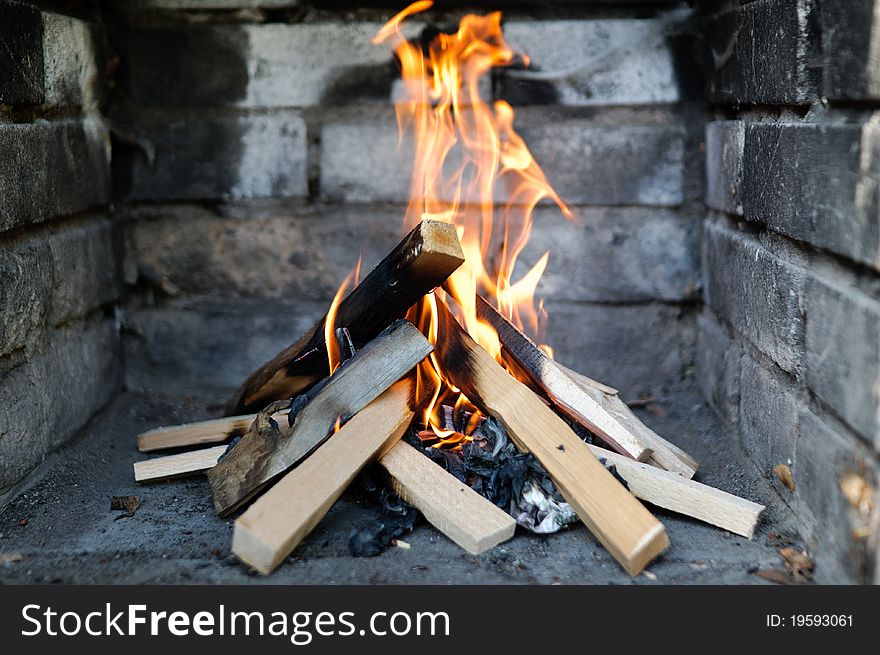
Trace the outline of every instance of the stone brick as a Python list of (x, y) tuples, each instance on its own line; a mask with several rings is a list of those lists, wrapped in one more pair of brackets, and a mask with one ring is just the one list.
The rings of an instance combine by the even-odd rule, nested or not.
[(61, 120), (49, 122), (43, 121), (27, 124), (0, 124), (0, 196), (4, 200), (0, 205), (0, 232), (19, 226), (42, 221), (57, 216), (70, 214), (107, 203), (109, 199), (109, 161), (107, 149), (108, 137), (104, 128), (92, 121)]
[(48, 317), (50, 324), (55, 325), (83, 315), (120, 297), (123, 291), (121, 264), (122, 246), (121, 232), (118, 225), (104, 219), (83, 226), (79, 226), (51, 235), (48, 240), (49, 260), (54, 280), (51, 289), (51, 301)]
[(291, 301), (310, 300), (329, 303), (338, 286), (356, 263), (359, 253), (363, 255), (363, 271), (370, 271), (402, 237), (403, 210), (396, 208), (386, 209), (355, 206), (344, 206), (292, 213), (289, 208), (279, 208), (259, 217), (219, 217), (207, 211), (187, 206), (157, 210), (143, 209), (127, 220), (129, 256), (142, 271), (148, 270), (172, 283), (187, 295), (246, 298), (287, 299)]
[(43, 79), (43, 58), (42, 25), (40, 12), (24, 5), (4, 3), (0, 3), (0, 71), (4, 71), (0, 79), (0, 104), (41, 104), (44, 98)]
[(155, 146), (155, 161), (152, 166), (141, 150), (127, 148), (118, 150), (118, 165), (114, 166), (117, 195), (130, 200), (189, 200), (231, 198), (298, 197), (307, 195), (307, 139), (305, 123), (297, 111), (278, 111), (267, 114), (160, 113), (141, 116), (131, 126), (131, 132)]
[(722, 104), (757, 104), (800, 105), (812, 103), (818, 96), (818, 88), (821, 78), (821, 59), (816, 0), (758, 0), (710, 18), (706, 26), (709, 72), (709, 97), (714, 102)]
[[(742, 360), (741, 377), (740, 427), (743, 448), (762, 474), (769, 477), (774, 466), (794, 463), (799, 432), (799, 416), (803, 403), (795, 383), (781, 372), (767, 369), (750, 356), (744, 356)], [(784, 496), (790, 492), (780, 486), (779, 491)]]
[(504, 38), (515, 52), (527, 55), (530, 61), (529, 71), (507, 69), (496, 72), (498, 96), (514, 104), (557, 104), (577, 106), (606, 105), (634, 105), (677, 102), (681, 97), (675, 66), (677, 62), (670, 42), (668, 21), (660, 19), (644, 20), (562, 20), (528, 21), (513, 19), (504, 23)]
[(45, 104), (53, 106), (79, 106), (97, 103), (99, 81), (97, 51), (97, 37), (94, 26), (86, 22), (65, 16), (47, 13), (43, 15), (43, 47)]
[(122, 381), (122, 364), (118, 330), (114, 321), (107, 319), (93, 319), (88, 321), (68, 324), (50, 334), (48, 341), (0, 379), (0, 494), (6, 491), (43, 460), (46, 454), (74, 435), (102, 407), (119, 391)]
[(109, 221), (100, 220), (49, 234), (42, 231), (5, 244), (0, 255), (0, 356), (42, 338), (44, 325), (55, 325), (84, 315), (96, 308), (117, 299), (122, 293), (121, 270), (118, 262), (122, 247), (118, 232)]
[(51, 267), (45, 265), (49, 255), (48, 243), (39, 239), (32, 239), (24, 243), (14, 246), (4, 243), (0, 251), (0, 357), (24, 345), (44, 323), (48, 312), (49, 299), (48, 294), (52, 287), (53, 273)]
[(807, 282), (805, 304), (807, 309), (806, 332), (806, 380), (811, 389), (838, 415), (880, 451), (880, 304), (844, 280), (826, 276), (811, 275)]
[(741, 121), (715, 121), (707, 124), (705, 137), (706, 149), (706, 204), (710, 207), (732, 214), (743, 215), (743, 209), (739, 195), (742, 191), (743, 152), (745, 137), (745, 123)]
[(538, 113), (520, 112), (517, 128), (552, 185), (564, 201), (575, 204), (676, 206), (683, 201), (685, 138), (684, 129), (673, 125), (593, 125), (589, 119), (572, 119), (558, 122), (544, 121)]
[[(389, 103), (396, 74), (389, 46), (369, 43), (381, 27), (381, 22), (347, 22), (206, 26), (202, 25), (137, 29), (123, 36), (128, 62), (128, 87), (131, 97), (141, 105), (159, 107), (176, 106), (301, 107), (369, 101)], [(408, 26), (405, 33), (417, 35), (421, 25)]]
[(644, 393), (660, 395), (667, 388), (687, 378), (692, 372), (696, 339), (694, 315), (688, 310), (665, 304), (617, 305), (548, 301), (545, 305), (548, 321), (545, 341), (554, 347), (556, 358), (565, 365), (593, 378), (616, 387), (628, 398)]
[(554, 207), (539, 207), (534, 214), (534, 225), (529, 242), (519, 259), (516, 275), (522, 274), (546, 251), (550, 252), (549, 262), (537, 293), (547, 300), (613, 302), (639, 302), (652, 300), (679, 301), (698, 298), (700, 285), (699, 250), (701, 221), (685, 217), (670, 210), (647, 208), (602, 208), (574, 207), (575, 221), (568, 220)]
[(877, 460), (857, 445), (855, 437), (805, 408), (800, 417), (801, 429), (793, 471), (797, 497), (800, 504), (798, 515), (801, 533), (806, 537), (817, 562), (817, 575), (822, 582), (861, 582), (865, 575), (866, 557), (864, 541), (852, 539), (852, 531), (861, 522), (842, 495), (839, 485), (840, 477), (849, 472), (866, 474), (870, 483), (877, 484)]
[(201, 303), (196, 306), (182, 307), (171, 306), (142, 309), (127, 316), (128, 329), (124, 335), (126, 389), (160, 389), (165, 393), (187, 393), (190, 389), (216, 390), (218, 399), (223, 400), (256, 368), (300, 337), (327, 311), (328, 302), (250, 302), (243, 300), (233, 303), (227, 302)]
[(7, 4), (0, 5), (0, 42), (3, 46), (0, 56), (0, 70), (4, 70), (4, 78), (0, 83), (0, 104), (21, 105), (80, 106), (97, 94), (97, 80), (96, 39), (93, 26), (81, 20), (53, 13), (43, 13), (24, 5)]
[[(548, 116), (546, 112), (526, 108), (518, 111), (516, 126), (550, 183), (565, 201), (572, 204), (676, 206), (683, 201), (684, 129), (675, 126), (598, 124), (585, 119)], [(386, 201), (405, 202), (408, 198), (413, 149), (408, 137), (398, 149), (398, 132), (392, 113), (383, 113), (338, 119), (325, 123), (322, 129), (321, 189), (324, 198), (351, 202)], [(500, 189), (497, 198), (505, 198)]]
[(803, 303), (804, 273), (774, 255), (755, 239), (716, 224), (709, 224), (704, 229), (704, 250), (705, 300), (717, 315), (732, 325), (758, 348), (789, 373), (798, 374), (803, 364), (804, 338), (804, 318)]
[(873, 119), (862, 131), (859, 126), (797, 125), (766, 125), (752, 124), (747, 127), (744, 151), (742, 201), (746, 218), (764, 221), (770, 228), (787, 235), (842, 254), (869, 265), (880, 266), (877, 260), (878, 228), (877, 171), (880, 158), (874, 153), (880, 133)]
[(823, 57), (823, 90), (826, 97), (831, 99), (866, 100), (880, 98), (880, 40), (877, 35), (880, 30), (880, 7), (875, 0), (849, 0), (845, 2), (823, 2), (821, 14)]
[(703, 310), (698, 319), (698, 340), (696, 366), (697, 381), (705, 399), (726, 422), (737, 425), (740, 420), (740, 395), (741, 361), (743, 354), (743, 347), (741, 343), (733, 339), (709, 310)]
[(710, 123), (707, 129), (707, 203), (715, 208), (763, 223), (775, 231), (826, 249), (879, 269), (880, 218), (880, 118), (875, 116), (861, 124), (781, 123), (730, 122)]

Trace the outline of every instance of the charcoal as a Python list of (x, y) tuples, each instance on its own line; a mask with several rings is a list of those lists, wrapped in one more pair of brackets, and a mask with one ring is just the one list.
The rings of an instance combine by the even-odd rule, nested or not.
[(374, 519), (363, 521), (352, 527), (349, 536), (349, 549), (351, 554), (356, 557), (367, 557), (380, 555), (397, 538), (412, 531), (414, 525), (419, 515), (417, 510), (403, 501), (395, 494), (383, 487), (379, 492), (379, 502), (381, 506), (378, 510), (379, 516)]
[(600, 456), (599, 460), (602, 465), (629, 491), (629, 486), (625, 479), (620, 475), (615, 465), (611, 464), (608, 464), (606, 458)]
[(352, 527), (349, 536), (349, 550), (354, 557), (367, 557), (380, 555), (395, 539), (411, 531), (420, 514), (415, 508), (405, 502), (388, 486), (385, 474), (375, 465), (362, 471), (353, 490), (361, 502), (374, 513), (374, 517), (360, 522)]

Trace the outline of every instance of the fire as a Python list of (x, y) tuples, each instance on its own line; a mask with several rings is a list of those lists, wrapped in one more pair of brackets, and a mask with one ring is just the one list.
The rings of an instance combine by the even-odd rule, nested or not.
[[(569, 210), (549, 184), (522, 138), (514, 131), (514, 111), (507, 102), (499, 101), (490, 106), (480, 97), (480, 83), (493, 68), (511, 64), (518, 58), (502, 37), (501, 12), (463, 17), (455, 34), (438, 33), (427, 46), (406, 40), (400, 27), (408, 17), (431, 8), (433, 1), (424, 0), (414, 3), (393, 17), (373, 38), (373, 44), (390, 43), (399, 61), (406, 96), (395, 104), (401, 140), (408, 129), (414, 137), (415, 150), (409, 202), (404, 222), (408, 230), (424, 219), (448, 221), (456, 225), (467, 261), (448, 279), (445, 288), (455, 301), (456, 315), (469, 334), (501, 363), (501, 345), (494, 328), (476, 318), (476, 293), (483, 294), (516, 325), (535, 336), (541, 335), (546, 315), (542, 305), (535, 306), (535, 290), (549, 260), (548, 251), (526, 273), (514, 281), (516, 263), (531, 235), (533, 209), (545, 198), (555, 202), (566, 217), (572, 217)], [(441, 430), (437, 409), (444, 398), (456, 396), (455, 407), (470, 406), (465, 397), (446, 380), (436, 358), (432, 356), (417, 369), (417, 385), (432, 390), (425, 420), (443, 444), (457, 433)], [(437, 335), (436, 297), (431, 293), (408, 316), (435, 343)]]
[(349, 287), (358, 285), (362, 259), (360, 256), (355, 267), (345, 278), (337, 290), (326, 315), (324, 326), (324, 338), (328, 357), (329, 373), (332, 376), (341, 364), (341, 357), (339, 345), (335, 333), (338, 308)]

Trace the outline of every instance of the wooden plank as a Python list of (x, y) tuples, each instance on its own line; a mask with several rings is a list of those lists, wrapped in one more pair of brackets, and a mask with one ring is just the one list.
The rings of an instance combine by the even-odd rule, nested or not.
[(135, 462), (133, 466), (135, 481), (141, 483), (162, 481), (204, 473), (216, 465), (217, 461), (226, 450), (226, 446), (216, 446), (208, 448)]
[(232, 550), (237, 557), (263, 574), (272, 572), (319, 522), (363, 467), (399, 440), (414, 416), (413, 399), (414, 383), (406, 379), (398, 382), (362, 410), (299, 466), (284, 476), (252, 505), (235, 521)]
[(593, 388), (599, 389), (604, 393), (611, 395), (618, 395), (619, 391), (615, 388), (609, 386), (586, 376), (557, 362), (560, 369), (582, 387)]
[(627, 429), (635, 434), (652, 449), (652, 455), (645, 461), (650, 464), (675, 473), (688, 479), (692, 479), (699, 467), (698, 462), (686, 452), (663, 438), (644, 424), (622, 400), (617, 395), (605, 393), (600, 387), (590, 386), (587, 378), (576, 380), (584, 391), (592, 396), (604, 409)]
[[(338, 306), (336, 325), (347, 327), (354, 341), (359, 345), (371, 340), (394, 320), (403, 317), (409, 308), (427, 293), (444, 282), (465, 260), (454, 225), (437, 221), (423, 221), (384, 259), (366, 277)], [(328, 375), (328, 360), (324, 338), (324, 319), (321, 319), (311, 330), (249, 376), (227, 407), (227, 415), (257, 411), (273, 400), (294, 396)]]
[[(228, 417), (172, 426), (164, 426), (141, 433), (138, 437), (138, 451), (143, 452), (151, 452), (168, 449), (203, 445), (226, 442), (235, 437), (246, 434), (257, 414)], [(285, 414), (279, 414), (274, 418), (284, 420)]]
[(436, 353), (450, 379), (481, 411), (498, 419), (519, 449), (530, 452), (542, 463), (558, 489), (592, 533), (631, 575), (637, 574), (670, 544), (665, 529), (599, 462), (580, 438), (528, 388), (509, 374), (463, 330), (442, 302), (438, 302), (439, 332)]
[(401, 318), (390, 326), (338, 369), (328, 382), (298, 414), (291, 429), (274, 437), (254, 431), (248, 433), (209, 474), (215, 507), (221, 516), (227, 515), (256, 495), (269, 482), (299, 462), (325, 440), (340, 417), (344, 420), (354, 416), (409, 371), (432, 351), (431, 343), (411, 324)]
[(398, 442), (389, 452), (380, 459), (380, 464), (391, 476), (394, 489), (402, 499), (419, 509), (430, 523), (457, 544), (472, 554), (479, 554), (511, 538), (515, 532), (516, 522), (512, 517), (450, 474), (427, 457), (405, 442)]
[(751, 539), (765, 507), (759, 504), (667, 471), (634, 461), (611, 451), (594, 446), (589, 447), (595, 455), (614, 465), (621, 477), (625, 480), (634, 496), (662, 508), (692, 517)]
[(613, 449), (640, 461), (648, 459), (652, 453), (650, 448), (635, 434), (566, 374), (559, 366), (527, 336), (512, 324), (484, 299), (477, 295), (477, 314), (480, 319), (489, 323), (497, 332), (504, 349), (504, 355), (512, 358), (546, 394), (553, 404), (563, 413), (596, 434)]

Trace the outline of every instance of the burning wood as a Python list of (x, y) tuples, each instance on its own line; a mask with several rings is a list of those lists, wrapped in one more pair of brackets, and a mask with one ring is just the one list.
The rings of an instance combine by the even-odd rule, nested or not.
[[(427, 293), (445, 281), (449, 275), (463, 263), (464, 256), (453, 225), (436, 221), (422, 221), (369, 274), (337, 307), (335, 324), (348, 327), (350, 338), (359, 343), (367, 343), (394, 320), (403, 316), (411, 306)], [(298, 394), (330, 374), (323, 319), (297, 341), (252, 373), (236, 393), (228, 408), (227, 414), (235, 414), (260, 408), (268, 402)]]
[(543, 465), (564, 497), (595, 536), (631, 575), (637, 574), (670, 544), (665, 529), (599, 462), (586, 446), (563, 421), (537, 399), (529, 389), (510, 375), (465, 332), (442, 303), (438, 303), (440, 326), (437, 355), (452, 382), (483, 411), (499, 420), (511, 438), (521, 450), (532, 452)]
[(221, 516), (229, 514), (258, 493), (269, 482), (304, 458), (327, 438), (338, 420), (347, 421), (408, 372), (431, 352), (432, 346), (418, 330), (403, 319), (390, 326), (341, 367), (294, 418), (289, 432), (270, 439), (251, 430), (209, 474), (215, 507)]

